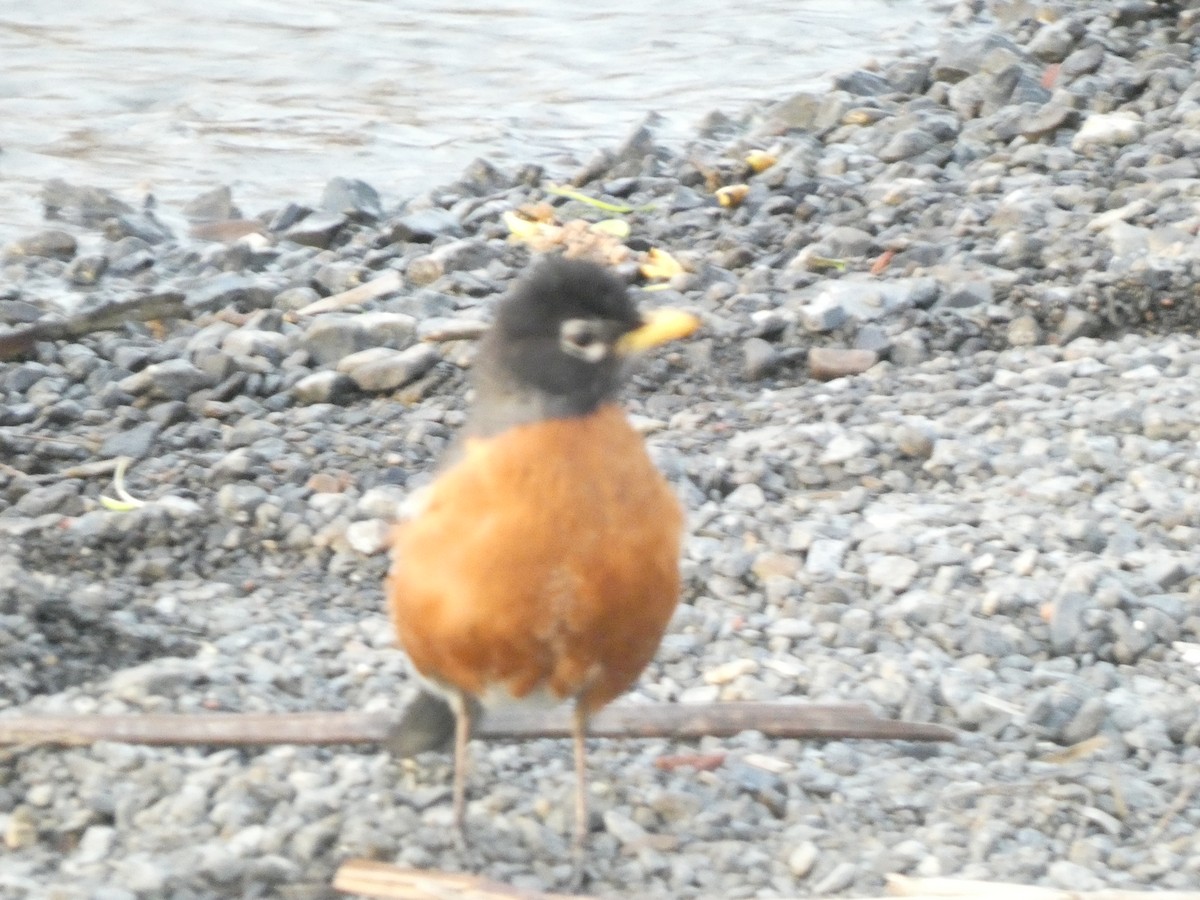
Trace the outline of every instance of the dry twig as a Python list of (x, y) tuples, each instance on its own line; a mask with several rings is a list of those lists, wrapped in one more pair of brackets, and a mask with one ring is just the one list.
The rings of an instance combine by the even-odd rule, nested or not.
[(474, 876), (425, 870), (406, 869), (371, 860), (350, 860), (340, 866), (334, 878), (333, 887), (340, 891), (378, 898), (391, 898), (395, 900), (567, 900), (578, 895), (551, 894), (519, 890), (513, 887)]
[(398, 290), (403, 285), (400, 273), (393, 270), (358, 286), (313, 302), (296, 311), (296, 316), (308, 316), (357, 305)]
[[(352, 712), (153, 714), (0, 717), (0, 746), (16, 744), (78, 746), (103, 741), (158, 745), (262, 746), (280, 744), (373, 744), (389, 739), (397, 718), (393, 715)], [(590, 725), (591, 736), (607, 738), (665, 738), (688, 739), (706, 736), (728, 736), (752, 729), (779, 738), (953, 741), (955, 732), (939, 725), (881, 719), (862, 704), (760, 703), (719, 703), (690, 705), (648, 704), (611, 706), (599, 713)], [(478, 727), (476, 738), (493, 740), (567, 737), (572, 733), (568, 709), (530, 712), (515, 710), (491, 714)]]

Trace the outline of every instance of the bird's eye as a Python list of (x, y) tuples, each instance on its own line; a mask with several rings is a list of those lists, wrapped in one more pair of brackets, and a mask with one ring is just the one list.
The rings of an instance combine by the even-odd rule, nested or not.
[(570, 355), (591, 363), (599, 362), (608, 354), (609, 348), (602, 335), (598, 332), (594, 323), (580, 318), (565, 321), (560, 330), (560, 347)]

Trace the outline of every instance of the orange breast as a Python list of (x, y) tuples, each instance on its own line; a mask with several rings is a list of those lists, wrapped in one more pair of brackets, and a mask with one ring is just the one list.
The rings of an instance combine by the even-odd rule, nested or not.
[(628, 688), (653, 656), (678, 599), (682, 512), (670, 488), (649, 459), (642, 440), (617, 406), (605, 406), (589, 417), (520, 425), (490, 439), (467, 443), (463, 458), (432, 484), (427, 505), (415, 519), (397, 526), (386, 593), (400, 642), (421, 674), (477, 696), (498, 689), (518, 699), (547, 688), (557, 698), (577, 697), (584, 711), (594, 711)]

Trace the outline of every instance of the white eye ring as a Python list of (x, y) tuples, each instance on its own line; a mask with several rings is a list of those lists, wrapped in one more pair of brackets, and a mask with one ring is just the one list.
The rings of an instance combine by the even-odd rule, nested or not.
[(597, 363), (605, 358), (609, 352), (609, 346), (598, 332), (595, 323), (586, 319), (571, 319), (564, 322), (560, 329), (560, 345), (564, 352), (590, 363)]

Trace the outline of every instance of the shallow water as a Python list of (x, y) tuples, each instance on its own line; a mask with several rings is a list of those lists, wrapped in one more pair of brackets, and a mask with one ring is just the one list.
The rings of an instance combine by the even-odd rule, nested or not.
[(931, 0), (796, 0), (731, 6), (718, 0), (662, 0), (652, 7), (626, 0), (579, 6), (540, 0), (505, 0), (476, 4), (435, 0), (180, 0), (166, 5), (140, 0), (33, 0), (0, 8), (0, 242), (41, 222), (38, 188), (50, 177), (105, 187), (134, 202), (148, 189), (170, 208), (217, 184), (230, 184), (243, 211), (252, 214), (287, 200), (314, 202), (327, 179), (338, 175), (365, 178), (392, 204), (423, 187), (450, 180), (477, 155), (501, 164), (535, 160), (562, 169), (625, 136), (651, 110), (666, 117), (659, 135), (680, 142), (713, 108), (736, 114), (749, 103), (824, 84), (824, 75), (906, 47), (932, 44), (941, 20)]

